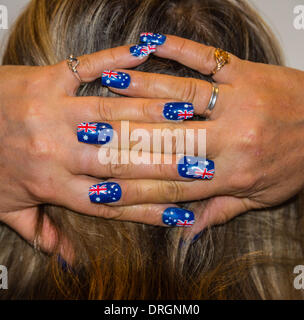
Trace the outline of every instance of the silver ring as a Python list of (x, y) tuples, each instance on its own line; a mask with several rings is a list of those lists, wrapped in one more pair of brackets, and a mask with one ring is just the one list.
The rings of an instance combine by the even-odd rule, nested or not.
[(76, 78), (81, 82), (79, 83), (83, 83), (83, 81), (82, 81), (80, 76), (77, 70), (78, 65), (79, 67), (80, 61), (72, 55), (71, 54), (67, 60), (67, 63), (69, 68), (74, 74)]
[(219, 92), (219, 88), (217, 84), (214, 82), (212, 82), (212, 92), (211, 97), (205, 112), (204, 115), (207, 119), (209, 117), (211, 113), (215, 106), (218, 96)]

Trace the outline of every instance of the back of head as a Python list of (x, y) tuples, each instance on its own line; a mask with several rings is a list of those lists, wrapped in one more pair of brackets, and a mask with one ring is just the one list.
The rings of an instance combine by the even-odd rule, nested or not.
[[(2, 224), (0, 234), (1, 260), (9, 265), (12, 276), (9, 297), (18, 298), (30, 297), (43, 298), (157, 299), (246, 298), (271, 297), (281, 293), (281, 289), (275, 289), (271, 294), (264, 288), (272, 282), (267, 275), (263, 276), (266, 284), (261, 284), (262, 277), (257, 266), (275, 263), (269, 258), (277, 247), (274, 239), (279, 235), (282, 244), (288, 232), (276, 232), (276, 225), (282, 216), (295, 222), (297, 212), (292, 201), (290, 205), (264, 212), (243, 215), (224, 225), (209, 229), (196, 244), (180, 246), (182, 230), (143, 225), (84, 216), (56, 206), (42, 206), (41, 218), (46, 214), (58, 229), (58, 242), (62, 234), (68, 237), (76, 250), (76, 261), (72, 271), (62, 271), (57, 263), (56, 256), (50, 257), (35, 251), (12, 231)], [(4, 58), (4, 64), (46, 65), (59, 62), (72, 53), (77, 56), (104, 49), (137, 42), (140, 32), (145, 31), (176, 35), (227, 50), (241, 58), (265, 63), (280, 64), (282, 60), (273, 36), (259, 16), (242, 0), (39, 0), (33, 0), (19, 19), (11, 35)], [(147, 62), (135, 69), (150, 72), (163, 73), (186, 77), (210, 79), (177, 63), (152, 56)], [(97, 81), (83, 86), (77, 95), (113, 95)], [(297, 250), (295, 245), (288, 249), (293, 253)], [(278, 252), (283, 252), (282, 245)]]

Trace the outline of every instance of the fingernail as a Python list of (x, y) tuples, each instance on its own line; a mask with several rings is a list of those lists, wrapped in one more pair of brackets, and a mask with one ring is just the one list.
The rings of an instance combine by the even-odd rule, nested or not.
[(169, 103), (166, 103), (163, 110), (163, 114), (166, 119), (175, 121), (178, 120), (186, 120), (192, 118), (194, 114), (194, 109), (192, 104), (191, 103), (177, 102), (173, 102)]
[(131, 79), (130, 75), (126, 73), (122, 72), (116, 72), (108, 70), (107, 70), (102, 73), (102, 84), (109, 87), (121, 89), (125, 89), (129, 87)]
[(58, 263), (61, 267), (64, 272), (67, 272), (68, 270), (72, 270), (71, 266), (66, 262), (60, 254), (58, 254), (57, 257), (57, 261)]
[(164, 224), (174, 227), (174, 226), (181, 227), (190, 227), (194, 224), (195, 220), (193, 212), (185, 209), (173, 207), (171, 207), (166, 209), (163, 213), (162, 220)]
[(136, 45), (131, 47), (130, 50), (131, 55), (135, 56), (136, 57), (142, 58), (147, 56), (156, 51), (156, 45)]
[(186, 178), (197, 179), (210, 180), (213, 178), (215, 170), (214, 167), (214, 161), (199, 157), (186, 156), (182, 158), (181, 158), (178, 164), (178, 171), (179, 175)]
[(179, 243), (178, 248), (180, 249), (187, 243), (184, 241), (185, 240), (181, 238), (179, 241)]
[(106, 183), (102, 183), (95, 185), (93, 185), (89, 190), (89, 195), (91, 202), (96, 203), (110, 203), (119, 201), (121, 197), (122, 192), (120, 187), (119, 184), (110, 182), (104, 182)]
[(166, 36), (159, 33), (141, 33), (140, 36), (140, 42), (142, 43), (158, 45), (163, 45), (166, 40)]
[(202, 231), (195, 235), (191, 242), (191, 244), (195, 243), (202, 235), (203, 234), (205, 230)]
[(78, 141), (90, 144), (100, 144), (102, 145), (108, 143), (112, 140), (113, 136), (113, 129), (111, 125), (107, 123), (82, 123), (78, 125), (77, 129), (77, 133)]

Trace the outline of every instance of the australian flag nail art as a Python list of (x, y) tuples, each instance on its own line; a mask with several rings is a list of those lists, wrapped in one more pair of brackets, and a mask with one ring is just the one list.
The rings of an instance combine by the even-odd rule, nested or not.
[(96, 203), (110, 203), (119, 201), (121, 197), (122, 192), (120, 187), (119, 184), (111, 182), (104, 182), (106, 183), (102, 183), (95, 185), (93, 185), (89, 190), (89, 195), (91, 202)]
[(103, 145), (110, 142), (112, 140), (113, 136), (113, 129), (111, 125), (106, 123), (82, 123), (78, 125), (77, 129), (77, 133), (78, 141), (90, 144), (99, 144)]
[(190, 227), (194, 224), (195, 220), (193, 212), (185, 209), (174, 207), (170, 207), (165, 210), (163, 214), (162, 219), (163, 223), (169, 226), (186, 227)]
[(140, 42), (142, 43), (158, 45), (163, 45), (166, 40), (166, 36), (163, 35), (159, 33), (141, 33), (140, 36)]
[(197, 179), (210, 180), (213, 178), (215, 170), (214, 163), (212, 160), (205, 159), (199, 157), (185, 156), (179, 161), (178, 166), (178, 172), (181, 176), (186, 178)]
[(107, 70), (102, 73), (102, 84), (109, 87), (121, 89), (125, 89), (129, 87), (131, 79), (130, 75), (126, 73), (122, 72), (116, 72), (108, 70)]
[(139, 45), (133, 46), (130, 48), (130, 52), (133, 56), (141, 58), (145, 57), (156, 51), (156, 45), (148, 45), (142, 44), (144, 45)]
[(194, 115), (194, 109), (192, 104), (191, 103), (177, 102), (173, 102), (169, 103), (166, 103), (163, 110), (163, 114), (166, 119), (175, 121), (180, 120), (186, 120), (192, 118)]

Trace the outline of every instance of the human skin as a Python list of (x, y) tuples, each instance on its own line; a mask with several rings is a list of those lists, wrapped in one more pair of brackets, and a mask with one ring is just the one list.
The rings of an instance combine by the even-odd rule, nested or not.
[[(303, 152), (304, 148), (304, 72), (289, 68), (245, 61), (230, 54), (230, 63), (224, 66), (213, 78), (219, 85), (219, 98), (208, 122), (186, 122), (175, 124), (170, 124), (169, 128), (173, 130), (177, 128), (188, 129), (206, 128), (207, 132), (207, 158), (215, 161), (215, 174), (213, 180), (183, 182), (174, 165), (170, 170), (160, 170), (160, 178), (174, 180), (170, 190), (164, 193), (174, 202), (206, 199), (202, 205), (195, 203), (192, 207), (200, 217), (187, 233), (193, 236), (207, 226), (224, 223), (239, 214), (252, 209), (265, 208), (281, 204), (296, 194), (303, 188), (304, 178)], [(210, 99), (211, 84), (203, 80), (179, 78), (165, 75), (128, 71), (132, 80), (129, 87), (122, 94), (134, 97), (168, 99), (193, 103), (195, 114), (203, 115)], [(174, 36), (167, 36), (166, 42), (156, 48), (155, 56), (174, 60), (206, 75), (210, 74), (216, 65), (214, 58), (214, 48)], [(145, 128), (151, 133), (156, 124), (130, 123), (130, 128)], [(145, 182), (143, 182), (142, 193), (139, 185), (137, 189), (140, 199), (144, 199)], [(154, 202), (169, 201), (156, 193), (155, 199), (148, 198)], [(121, 94), (122, 90), (111, 89)]]
[[(135, 67), (146, 60), (130, 56), (129, 47), (120, 47), (80, 58), (79, 73), (84, 82), (94, 81), (106, 69), (124, 71), (132, 77), (129, 88), (123, 90), (111, 89), (116, 92), (133, 98), (73, 97), (80, 83), (63, 62), (57, 65), (45, 67), (0, 67), (1, 86), (0, 90), (1, 152), (0, 218), (29, 241), (33, 241), (38, 204), (49, 203), (63, 206), (81, 213), (109, 218), (161, 225), (162, 212), (176, 202), (206, 199), (202, 206), (193, 205), (193, 210), (197, 217), (196, 222), (188, 231), (190, 238), (209, 225), (222, 223), (247, 210), (269, 207), (282, 203), (303, 188), (304, 168), (302, 158), (304, 146), (303, 132), (304, 104), (304, 72), (282, 67), (265, 65), (241, 60), (231, 54), (231, 61), (213, 77), (219, 84), (220, 91), (218, 100), (209, 121), (169, 122), (162, 116), (162, 109), (165, 102), (182, 101), (193, 103), (196, 114), (203, 115), (210, 98), (211, 86), (207, 81), (152, 74), (120, 69)], [(98, 150), (95, 146), (77, 142), (75, 129), (80, 122), (107, 122), (119, 133), (120, 120), (130, 120), (130, 130), (141, 128), (152, 134), (153, 128), (188, 129), (207, 129), (207, 158), (216, 162), (214, 179), (206, 181), (185, 179), (178, 174), (177, 165), (102, 165), (98, 160)], [(175, 60), (204, 74), (209, 74), (214, 68), (213, 48), (174, 36), (167, 36), (166, 42), (156, 48), (155, 55)], [(99, 183), (98, 177), (109, 178), (121, 186), (122, 196), (119, 201), (105, 205), (90, 203), (88, 195), (89, 186)], [(55, 238), (50, 222), (45, 221), (40, 246), (47, 251), (51, 251)]]
[[(156, 100), (146, 99), (88, 97), (74, 97), (80, 83), (68, 67), (66, 60), (56, 65), (40, 67), (16, 66), (0, 66), (0, 84), (0, 139), (1, 143), (0, 154), (0, 220), (12, 228), (28, 241), (33, 243), (38, 214), (38, 205), (46, 203), (58, 205), (84, 214), (114, 219), (135, 221), (163, 225), (161, 218), (163, 211), (169, 207), (177, 207), (171, 204), (150, 204), (123, 206), (115, 208), (91, 203), (88, 196), (89, 186), (99, 183), (105, 172), (111, 171), (110, 166), (102, 166), (95, 160), (96, 146), (80, 144), (77, 140), (77, 125), (84, 121), (126, 120), (130, 118), (134, 120), (145, 120), (140, 116), (143, 103), (153, 109), (160, 103)], [(130, 55), (129, 46), (125, 46), (98, 52), (90, 55), (79, 57), (80, 64), (78, 70), (84, 83), (98, 79), (104, 70), (118, 68), (132, 68), (144, 62), (147, 58), (139, 59)], [(56, 243), (57, 235), (49, 220), (45, 217), (38, 245), (45, 251), (51, 252)], [(66, 257), (66, 243), (60, 247), (60, 253)], [(139, 168), (133, 167), (129, 174), (131, 178)], [(92, 165), (98, 166), (99, 173), (95, 170)], [(90, 176), (93, 170), (96, 178)]]

